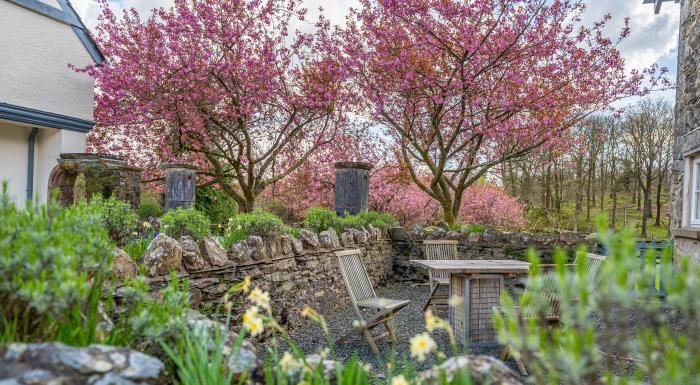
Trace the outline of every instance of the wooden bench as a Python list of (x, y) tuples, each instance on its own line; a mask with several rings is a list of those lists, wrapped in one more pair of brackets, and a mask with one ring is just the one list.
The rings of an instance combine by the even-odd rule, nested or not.
[[(441, 306), (447, 306), (449, 298), (449, 290), (441, 290), (441, 288), (449, 288), (449, 273), (443, 272), (438, 272), (428, 269), (431, 292), (423, 308), (424, 313), (432, 303), (434, 307)], [(425, 249), (424, 253), (427, 260), (458, 260), (458, 251), (457, 249), (458, 241), (454, 240), (427, 240), (423, 242)]]

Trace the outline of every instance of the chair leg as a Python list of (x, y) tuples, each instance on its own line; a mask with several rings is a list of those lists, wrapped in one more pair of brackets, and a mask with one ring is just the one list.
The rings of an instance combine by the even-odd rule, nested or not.
[(398, 342), (394, 331), (392, 326), (389, 323), (389, 321), (386, 321), (383, 323), (387, 331), (388, 332), (392, 342), (395, 344), (399, 343)]
[(440, 285), (439, 284), (435, 284), (434, 288), (432, 290), (428, 299), (423, 308), (423, 312), (425, 312), (430, 305), (433, 300), (433, 298), (435, 295)]
[(378, 355), (379, 355), (379, 351), (377, 346), (373, 338), (369, 329), (367, 328), (363, 328), (363, 331), (373, 352)]

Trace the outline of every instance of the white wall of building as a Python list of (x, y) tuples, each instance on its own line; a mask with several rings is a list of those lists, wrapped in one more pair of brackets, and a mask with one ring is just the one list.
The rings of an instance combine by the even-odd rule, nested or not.
[(9, 182), (8, 190), (11, 197), (19, 204), (23, 204), (26, 198), (28, 146), (27, 141), (31, 128), (12, 125), (8, 123), (0, 122), (0, 180)]
[(61, 153), (79, 153), (85, 151), (85, 134), (67, 130), (47, 129), (42, 129), (37, 136), (35, 186), (35, 193), (42, 202), (46, 201), (48, 197), (48, 183), (50, 173), (57, 164), (57, 160)]
[(71, 26), (4, 0), (0, 0), (0, 102), (36, 109), (88, 120), (93, 119), (93, 91), (94, 83), (91, 77), (68, 68), (68, 63), (80, 67), (94, 63), (88, 52), (76, 35)]

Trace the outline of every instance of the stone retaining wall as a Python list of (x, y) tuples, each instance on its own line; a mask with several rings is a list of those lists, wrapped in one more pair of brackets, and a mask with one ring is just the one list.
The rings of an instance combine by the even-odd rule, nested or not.
[(553, 252), (557, 247), (572, 251), (582, 244), (586, 244), (591, 252), (600, 253), (596, 240), (595, 234), (586, 235), (570, 232), (533, 234), (516, 232), (510, 233), (489, 229), (482, 233), (466, 234), (454, 231), (447, 231), (438, 227), (428, 227), (416, 226), (412, 229), (396, 228), (390, 230), (394, 257), (394, 272), (396, 279), (408, 281), (419, 281), (423, 282), (427, 280), (427, 274), (425, 270), (414, 267), (409, 261), (413, 259), (425, 259), (423, 240), (450, 239), (459, 240), (458, 251), (460, 259), (507, 259), (526, 260), (528, 251), (531, 247), (541, 252), (543, 263), (551, 263)]

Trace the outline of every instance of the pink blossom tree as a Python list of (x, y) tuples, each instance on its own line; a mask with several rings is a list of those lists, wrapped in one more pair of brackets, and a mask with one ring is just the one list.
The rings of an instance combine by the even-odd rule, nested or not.
[(102, 0), (103, 11), (97, 30), (97, 41), (107, 59), (104, 65), (81, 68), (95, 78), (97, 90), (95, 117), (99, 126), (90, 141), (96, 149), (127, 156), (147, 166), (174, 160), (193, 162), (199, 167), (202, 182), (218, 185), (235, 200), (243, 212), (252, 210), (256, 199), (265, 189), (298, 169), (319, 148), (331, 142), (343, 124), (345, 105), (343, 80), (344, 72), (337, 61), (329, 60), (328, 21), (321, 16), (313, 34), (290, 31), (290, 24), (304, 19), (305, 13), (298, 0), (177, 0), (171, 9), (155, 9), (144, 22), (133, 8), (118, 19), (110, 9), (106, 0)]
[(360, 0), (361, 8), (352, 11), (346, 27), (336, 31), (335, 36), (342, 47), (341, 63), (349, 70), (359, 91), (357, 99), (369, 119), (386, 127), (386, 132), (400, 145), (402, 158), (414, 183), (440, 206), (445, 220), (451, 224), (457, 220), (465, 200), (472, 200), (466, 190), (492, 168), (506, 161), (525, 156), (535, 149), (557, 139), (576, 122), (622, 98), (644, 92), (640, 85), (645, 76), (657, 81), (659, 72), (655, 67), (639, 72), (626, 73), (623, 60), (615, 46), (630, 33), (626, 27), (616, 41), (603, 36), (603, 30), (610, 16), (591, 26), (580, 26), (580, 17), (584, 7), (580, 1), (550, 0), (495, 1), (487, 0)]

